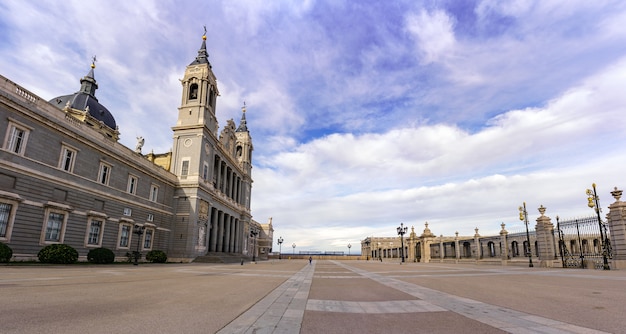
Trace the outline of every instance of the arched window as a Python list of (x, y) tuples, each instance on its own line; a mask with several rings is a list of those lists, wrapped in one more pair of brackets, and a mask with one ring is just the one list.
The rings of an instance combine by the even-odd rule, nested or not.
[(512, 256), (515, 257), (519, 256), (519, 245), (517, 241), (513, 241), (511, 245), (512, 252)]
[(488, 242), (489, 255), (490, 257), (494, 257), (496, 256), (496, 252), (495, 245), (492, 241)]
[(189, 89), (189, 98), (190, 100), (194, 100), (198, 98), (198, 85), (194, 83), (194, 84), (191, 85)]

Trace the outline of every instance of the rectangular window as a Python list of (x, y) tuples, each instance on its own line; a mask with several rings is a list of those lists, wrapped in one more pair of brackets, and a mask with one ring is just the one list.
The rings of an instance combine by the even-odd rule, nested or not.
[(147, 221), (151, 222), (155, 219), (154, 218), (153, 214), (148, 214), (147, 219)]
[(49, 212), (46, 227), (45, 236), (44, 240), (50, 242), (61, 242), (61, 236), (65, 215), (61, 213), (55, 212)]
[(87, 243), (89, 245), (99, 245), (100, 243), (103, 224), (103, 222), (99, 220), (91, 220), (91, 222), (89, 226), (89, 231)]
[(31, 130), (27, 127), (13, 122), (9, 122), (9, 126), (5, 140), (4, 147), (7, 150), (11, 152), (19, 155), (23, 155), (25, 150), (26, 143), (28, 138), (29, 130)]
[(119, 237), (119, 248), (129, 248), (129, 244), (131, 231), (131, 225), (127, 224), (122, 224), (121, 226), (120, 224)]
[(128, 181), (127, 189), (128, 193), (132, 194), (136, 194), (136, 191), (138, 179), (136, 176), (130, 175)]
[(146, 229), (144, 233), (145, 233), (144, 238), (143, 249), (151, 249), (152, 245), (153, 233), (155, 232), (151, 229)]
[(0, 190), (0, 241), (9, 242), (11, 241), (11, 236), (15, 218), (16, 213), (19, 202), (20, 197), (16, 194), (11, 193)]
[(9, 224), (11, 220), (12, 205), (7, 203), (0, 203), (0, 238), (6, 239), (9, 228)]
[(181, 178), (185, 179), (188, 175), (189, 171), (189, 160), (184, 160), (182, 161), (181, 172)]
[(111, 166), (107, 164), (101, 162), (98, 177), (98, 182), (105, 185), (108, 185), (111, 171)]
[(151, 186), (150, 192), (150, 196), (149, 200), (153, 202), (156, 202), (158, 197), (158, 193), (159, 187), (153, 184)]
[(59, 168), (70, 173), (73, 172), (76, 154), (77, 150), (64, 146), (63, 146), (61, 151), (61, 155), (59, 164)]
[(132, 209), (128, 208), (124, 208), (123, 213), (124, 216), (131, 216), (132, 214)]

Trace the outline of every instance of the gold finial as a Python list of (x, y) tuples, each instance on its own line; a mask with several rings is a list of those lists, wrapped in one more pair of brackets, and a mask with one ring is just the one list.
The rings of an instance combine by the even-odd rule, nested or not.
[(206, 25), (202, 26), (204, 27), (204, 33), (202, 37), (203, 40), (206, 40), (206, 31), (207, 33)]
[(96, 59), (97, 61), (95, 54), (92, 58), (92, 62), (91, 67), (93, 70), (96, 66), (95, 65)]
[(242, 112), (245, 113), (246, 111), (246, 102), (244, 101), (243, 103)]

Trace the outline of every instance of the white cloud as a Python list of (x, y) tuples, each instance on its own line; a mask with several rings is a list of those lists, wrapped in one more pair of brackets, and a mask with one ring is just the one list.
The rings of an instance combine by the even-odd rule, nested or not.
[(450, 57), (450, 53), (454, 51), (454, 47), (456, 42), (454, 34), (454, 19), (449, 16), (445, 11), (437, 10), (430, 12), (422, 9), (418, 14), (412, 13), (406, 15), (406, 29), (413, 35), (417, 42), (417, 46), (423, 57), (421, 61), (425, 64), (441, 61), (446, 58)]

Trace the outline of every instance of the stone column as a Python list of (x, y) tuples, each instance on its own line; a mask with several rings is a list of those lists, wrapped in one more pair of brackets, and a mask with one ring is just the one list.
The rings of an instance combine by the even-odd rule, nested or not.
[(212, 208), (211, 211), (211, 226), (210, 247), (210, 251), (212, 252), (216, 252), (217, 243), (218, 229), (218, 218), (219, 212), (216, 208)]
[(445, 252), (443, 240), (443, 234), (441, 234), (440, 237), (439, 247), (440, 251), (440, 262), (443, 262), (445, 256)]
[(554, 243), (553, 232), (554, 228), (550, 218), (544, 215), (546, 208), (541, 205), (538, 209), (541, 215), (536, 221), (537, 223), (535, 227), (536, 239), (538, 247), (539, 266), (542, 267), (558, 267), (558, 265), (554, 255)]
[(482, 248), (480, 244), (480, 236), (478, 232), (479, 229), (476, 226), (475, 231), (474, 239), (475, 249), (475, 258), (476, 260), (480, 260), (481, 258), (481, 248)]
[(224, 213), (221, 211), (219, 211), (218, 216), (219, 214), (218, 221), (217, 242), (217, 252), (223, 252), (224, 229)]
[(616, 201), (609, 206), (609, 213), (607, 214), (608, 226), (610, 233), (610, 238), (612, 250), (612, 261), (611, 269), (622, 269), (626, 268), (626, 202), (620, 200), (622, 194), (622, 190), (618, 190), (616, 186), (611, 193), (615, 200)]
[(458, 237), (459, 233), (457, 230), (455, 233), (455, 237), (454, 241), (455, 245), (455, 263), (458, 263), (460, 259), (460, 252), (459, 243), (459, 239)]
[(507, 237), (508, 233), (505, 228), (505, 224), (503, 223), (501, 224), (501, 228), (500, 235), (501, 239), (500, 241), (502, 246), (501, 253), (502, 265), (507, 265), (509, 257), (508, 250), (508, 244)]

